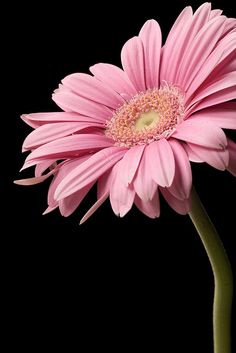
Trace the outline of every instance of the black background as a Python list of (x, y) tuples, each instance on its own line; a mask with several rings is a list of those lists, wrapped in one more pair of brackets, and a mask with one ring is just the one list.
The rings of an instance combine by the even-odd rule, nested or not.
[[(56, 211), (46, 216), (41, 215), (46, 207), (46, 197), (48, 182), (32, 187), (21, 187), (12, 184), (14, 179), (33, 175), (33, 170), (18, 174), (25, 157), (21, 152), (21, 144), (31, 129), (18, 118), (23, 113), (59, 110), (51, 99), (51, 94), (63, 77), (74, 72), (88, 72), (89, 66), (99, 62), (107, 62), (120, 65), (120, 51), (124, 42), (137, 33), (147, 19), (156, 18), (160, 24), (165, 38), (173, 22), (184, 6), (191, 5), (196, 8), (202, 1), (145, 2), (133, 3), (130, 9), (127, 2), (111, 2), (107, 4), (87, 2), (81, 3), (67, 1), (62, 4), (25, 2), (4, 9), (2, 16), (7, 20), (2, 29), (4, 49), (1, 56), (6, 61), (2, 68), (4, 98), (2, 102), (2, 128), (1, 138), (2, 164), (1, 181), (3, 260), (4, 291), (7, 299), (5, 306), (8, 312), (5, 325), (10, 336), (8, 343), (33, 352), (37, 348), (61, 346), (63, 351), (118, 351), (169, 352), (173, 351), (190, 352), (212, 352), (211, 311), (213, 292), (213, 280), (210, 267), (201, 242), (188, 216), (179, 216), (162, 201), (160, 219), (150, 220), (134, 208), (125, 218), (119, 219), (113, 213), (108, 201), (82, 226), (78, 225), (80, 219), (95, 200), (95, 191), (91, 192), (72, 216), (64, 218)], [(196, 163), (193, 167), (193, 177), (195, 186), (222, 239), (236, 274), (235, 257), (235, 213), (236, 185), (234, 177), (227, 172), (220, 172), (206, 165)], [(230, 1), (213, 1), (213, 8), (222, 8), (227, 16), (236, 18), (236, 12)]]

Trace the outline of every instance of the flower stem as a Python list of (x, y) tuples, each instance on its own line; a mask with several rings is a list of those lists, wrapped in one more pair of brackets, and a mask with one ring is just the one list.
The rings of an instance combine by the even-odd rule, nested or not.
[(206, 212), (194, 188), (193, 187), (191, 195), (191, 209), (189, 215), (202, 241), (210, 261), (213, 273), (215, 286), (213, 312), (213, 326), (214, 348), (214, 353), (231, 353), (231, 313), (233, 290), (233, 277), (231, 267), (226, 252), (214, 226), (211, 221)]

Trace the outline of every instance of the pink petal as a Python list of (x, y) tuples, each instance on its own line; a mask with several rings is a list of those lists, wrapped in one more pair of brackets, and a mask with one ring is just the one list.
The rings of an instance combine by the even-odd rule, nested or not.
[(227, 140), (225, 134), (222, 129), (217, 126), (213, 123), (208, 120), (201, 119), (198, 123), (198, 119), (189, 119), (182, 122), (176, 129), (172, 135), (172, 137), (188, 142), (200, 145), (207, 147), (220, 149), (224, 148), (227, 144)]
[(224, 29), (222, 36), (228, 36), (230, 33), (235, 32), (236, 26), (236, 19), (234, 18), (227, 18), (226, 21)]
[(87, 194), (94, 184), (95, 183), (90, 183), (83, 188), (79, 190), (73, 194), (59, 201), (59, 209), (62, 216), (67, 217), (73, 213), (80, 204), (84, 198)]
[(114, 109), (117, 109), (120, 105), (124, 103), (124, 99), (116, 92), (112, 89), (105, 83), (100, 81), (94, 77), (87, 74), (81, 73), (76, 73), (65, 77), (62, 81), (63, 84), (70, 89), (80, 96), (96, 102)]
[(192, 144), (188, 144), (190, 150), (192, 150), (194, 154), (195, 154), (203, 161), (207, 163), (215, 168), (219, 170), (225, 170), (227, 167), (229, 163), (229, 154), (228, 149), (220, 150), (211, 149), (196, 145)]
[(122, 158), (125, 152), (125, 148), (112, 147), (101, 150), (93, 155), (87, 160), (76, 168), (66, 176), (58, 186), (55, 192), (55, 198), (58, 200), (66, 197), (70, 195), (92, 182), (97, 179), (109, 169)]
[(221, 15), (223, 11), (219, 9), (216, 9), (211, 11), (209, 20), (211, 20), (213, 18), (217, 17)]
[(54, 196), (56, 188), (67, 175), (69, 173), (89, 158), (88, 156), (82, 156), (84, 157), (74, 158), (74, 159), (63, 162), (63, 164), (54, 177), (50, 185), (48, 192), (48, 204), (50, 208), (52, 208), (56, 205), (58, 205), (58, 203)]
[(20, 185), (28, 186), (29, 185), (35, 185), (40, 183), (47, 179), (50, 176), (54, 174), (60, 169), (60, 165), (55, 165), (53, 169), (50, 170), (47, 174), (43, 175), (36, 175), (36, 177), (29, 178), (16, 180), (14, 182), (15, 184)]
[[(21, 116), (22, 120), (26, 122), (29, 125), (34, 128), (36, 128), (42, 125), (60, 122), (83, 122), (94, 123), (94, 119), (89, 117), (83, 116), (77, 113), (71, 112), (49, 112), (45, 113), (40, 113), (24, 114)], [(99, 123), (103, 126), (104, 122), (105, 121), (103, 121)]]
[(210, 14), (211, 7), (211, 3), (205, 3), (197, 9), (190, 21), (187, 22), (181, 37), (177, 39), (179, 43), (179, 49), (176, 54), (176, 58), (175, 65), (171, 67), (172, 73), (173, 81), (177, 83), (180, 82), (181, 84), (180, 73), (182, 64), (187, 54), (190, 49), (193, 42), (200, 31), (204, 25), (208, 22)]
[(163, 186), (163, 187), (171, 185), (174, 177), (175, 169), (175, 162), (173, 153), (169, 143), (166, 139), (160, 139), (160, 140), (152, 143), (147, 146), (146, 151), (151, 175), (154, 181), (159, 185)]
[(142, 145), (138, 146), (138, 145), (128, 149), (121, 162), (123, 171), (122, 176), (123, 179), (126, 186), (131, 183), (134, 177), (139, 165), (145, 146), (146, 145)]
[(136, 192), (141, 199), (146, 202), (152, 200), (152, 199), (157, 188), (157, 185), (153, 180), (150, 173), (149, 164), (149, 155), (146, 149), (145, 149), (142, 156), (141, 160), (134, 179), (133, 181), (133, 185)]
[(160, 188), (160, 190), (162, 194), (166, 201), (172, 209), (173, 209), (178, 213), (182, 215), (186, 215), (190, 210), (190, 204), (189, 199), (186, 199), (180, 200), (176, 198), (168, 191), (169, 189), (164, 188)]
[(111, 110), (105, 106), (103, 105), (79, 96), (75, 94), (72, 92), (59, 92), (53, 94), (52, 98), (56, 103), (59, 107), (66, 111), (73, 111), (89, 117), (94, 118), (95, 123), (96, 122), (105, 122), (112, 114)]
[[(175, 22), (170, 31), (165, 44), (162, 50), (162, 55), (160, 73), (160, 81), (165, 81), (174, 82), (173, 78), (175, 77), (176, 71), (175, 69), (177, 66), (181, 57), (181, 48), (182, 50), (184, 40), (183, 39), (188, 32), (189, 25), (192, 19), (192, 8), (188, 5), (181, 13)], [(174, 68), (174, 70), (171, 69)]]
[(130, 80), (133, 84), (138, 92), (146, 90), (145, 78), (144, 55), (144, 51), (142, 42), (139, 37), (133, 37), (125, 43), (122, 49), (121, 53), (121, 57), (122, 65)]
[(114, 174), (114, 170), (116, 169), (116, 165), (110, 170), (109, 170), (102, 175), (98, 180), (97, 187), (97, 195), (98, 199), (96, 203), (89, 209), (82, 219), (81, 218), (80, 224), (84, 223), (105, 201), (108, 197), (110, 192), (110, 187), (112, 179)]
[(189, 146), (189, 144), (185, 144), (183, 145), (186, 152), (190, 161), (197, 163), (202, 163), (203, 161)]
[(105, 83), (115, 91), (120, 94), (125, 94), (130, 98), (137, 93), (137, 92), (133, 85), (129, 79), (125, 72), (118, 67), (110, 64), (100, 63), (90, 67), (90, 70), (96, 78)]
[(50, 175), (46, 174), (48, 175), (38, 176), (40, 177), (35, 177), (24, 179), (15, 180), (14, 183), (14, 184), (27, 186), (31, 185), (35, 185), (40, 183), (47, 179), (51, 174)]
[(186, 152), (183, 147), (181, 143), (180, 143), (174, 139), (170, 138), (169, 141), (171, 145), (174, 154), (175, 160), (175, 174), (173, 182), (169, 188), (168, 189), (171, 193), (174, 196), (179, 199), (185, 199), (189, 198), (190, 191), (192, 186), (192, 173), (190, 163)]
[(74, 157), (79, 155), (79, 154), (87, 152), (105, 148), (113, 145), (113, 141), (104, 135), (86, 134), (79, 134), (77, 135), (69, 136), (53, 141), (41, 146), (33, 151), (26, 159), (25, 163), (22, 169), (27, 168), (35, 164), (43, 159), (50, 159), (48, 158), (57, 159), (61, 159)]
[[(230, 47), (227, 52), (226, 51), (227, 48), (225, 49), (224, 53), (226, 52), (227, 56), (225, 54), (225, 56), (224, 60), (220, 60), (220, 62), (213, 71), (212, 71), (210, 76), (206, 83), (208, 84), (208, 81), (213, 81), (215, 77), (220, 77), (226, 74), (228, 74), (236, 71), (236, 35), (235, 37), (234, 44), (230, 42)], [(235, 46), (232, 49), (232, 44)]]
[(145, 202), (136, 195), (135, 198), (135, 204), (139, 210), (147, 216), (151, 218), (156, 218), (160, 216), (160, 205), (158, 189), (155, 193), (153, 198), (152, 199), (152, 200)]
[(42, 175), (47, 169), (51, 167), (52, 168), (54, 168), (56, 164), (55, 165), (53, 164), (57, 161), (56, 160), (48, 159), (50, 160), (45, 160), (42, 162), (37, 164), (35, 170), (35, 176), (37, 177), (42, 176)]
[(109, 194), (110, 190), (111, 182), (113, 178), (114, 172), (115, 174), (116, 164), (114, 167), (106, 172), (98, 179), (97, 188), (97, 196), (98, 200), (100, 198), (105, 194)]
[(42, 214), (46, 214), (55, 208), (59, 206), (57, 200), (55, 200), (54, 195), (56, 188), (63, 178), (64, 173), (58, 175), (58, 172), (54, 177), (51, 182), (48, 190), (47, 201), (49, 209), (50, 210), (46, 209), (46, 211)]
[(112, 208), (114, 212), (117, 216), (123, 217), (132, 207), (135, 195), (135, 191), (131, 185), (127, 186), (125, 184), (123, 180), (122, 175), (123, 170), (120, 162), (117, 163), (111, 184), (110, 191), (110, 200)]
[(209, 96), (216, 93), (228, 88), (234, 87), (235, 90), (236, 88), (236, 72), (231, 72), (229, 73), (224, 75), (219, 78), (209, 86), (205, 87), (202, 89), (200, 91), (192, 100), (190, 104), (192, 105), (193, 104), (200, 101)]
[(180, 70), (178, 83), (183, 87), (187, 89), (193, 80), (199, 70), (203, 65), (207, 58), (210, 54), (214, 48), (222, 33), (225, 20), (225, 17), (221, 16), (213, 19), (204, 26), (199, 32), (192, 42), (185, 55)]
[(228, 168), (227, 168), (230, 173), (236, 177), (236, 142), (235, 144), (232, 140), (228, 139), (228, 143), (229, 159), (229, 163)]
[(139, 35), (142, 41), (144, 50), (144, 54), (145, 74), (146, 87), (149, 88), (159, 87), (159, 74), (160, 58), (162, 39), (161, 31), (158, 23), (154, 20), (150, 20), (145, 23), (140, 32)]
[(48, 206), (47, 208), (43, 213), (43, 215), (45, 215), (53, 211), (58, 207), (58, 203), (55, 204), (55, 205), (51, 207), (52, 206)]
[[(236, 49), (236, 33), (231, 33), (226, 36), (220, 40), (215, 49), (212, 53), (211, 55), (214, 59), (214, 56), (219, 56), (219, 54), (221, 54), (220, 58), (217, 63), (217, 65), (212, 65), (211, 68), (212, 71), (207, 80), (208, 81), (203, 83), (206, 84), (211, 84), (211, 82), (214, 82), (216, 77), (219, 77), (227, 73), (232, 72), (236, 70), (236, 55), (235, 57)], [(211, 63), (209, 63), (210, 67)]]
[(189, 43), (190, 45), (194, 39), (198, 34), (199, 32), (203, 27), (209, 20), (211, 11), (211, 4), (209, 3), (204, 3), (196, 10), (192, 17), (191, 23), (189, 28), (188, 41), (189, 42), (185, 43), (186, 47), (189, 47)]
[(72, 134), (91, 127), (95, 127), (99, 128), (103, 126), (99, 123), (91, 122), (90, 123), (86, 122), (63, 122), (61, 123), (47, 124), (39, 127), (28, 135), (24, 142), (22, 147), (23, 151), (31, 150), (42, 145), (55, 140)]
[(192, 7), (190, 6), (186, 6), (188, 7), (185, 7), (177, 18), (168, 34), (165, 45), (172, 47), (174, 46), (175, 40), (179, 35), (181, 31), (186, 24), (189, 20), (192, 20), (193, 14)]
[(106, 194), (104, 194), (101, 198), (100, 197), (97, 201), (87, 212), (83, 217), (80, 222), (80, 226), (82, 224), (90, 218), (95, 211), (105, 202), (108, 197), (108, 193)]
[(204, 83), (204, 86), (208, 84), (209, 85), (214, 81), (216, 77), (219, 77), (224, 73), (220, 72), (222, 67), (225, 71), (225, 68), (229, 66), (228, 61), (233, 53), (231, 53), (235, 50), (236, 40), (236, 36), (229, 35), (222, 39), (213, 52), (209, 56), (206, 60), (203, 67), (199, 71), (196, 75), (194, 79), (187, 90), (185, 99), (187, 105), (190, 99), (190, 98), (196, 91), (200, 86), (200, 85)]
[(189, 121), (195, 121), (195, 119), (201, 124), (205, 122), (206, 120), (212, 123), (217, 125), (218, 127), (226, 129), (236, 129), (236, 102), (225, 102), (227, 103), (220, 104), (216, 106), (204, 109), (192, 115), (189, 119)]
[(223, 102), (226, 102), (231, 100), (236, 99), (236, 85), (232, 87), (226, 88), (213, 94), (212, 94), (201, 101), (195, 104), (190, 108), (186, 111), (186, 118), (188, 117), (195, 112), (212, 106), (217, 105)]

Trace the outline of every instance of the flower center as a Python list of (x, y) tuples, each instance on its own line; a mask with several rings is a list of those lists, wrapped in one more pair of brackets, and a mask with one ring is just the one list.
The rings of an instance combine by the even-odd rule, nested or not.
[(159, 139), (169, 137), (179, 123), (183, 120), (184, 110), (184, 96), (182, 92), (178, 87), (171, 85), (166, 85), (159, 88), (150, 89), (144, 92), (141, 92), (136, 95), (129, 101), (116, 110), (112, 117), (106, 123), (106, 135), (114, 140), (118, 146), (131, 147), (135, 145), (147, 144)]
[(135, 130), (138, 131), (142, 131), (145, 127), (145, 129), (149, 129), (155, 127), (160, 119), (160, 118), (159, 114), (154, 111), (148, 111), (150, 112), (143, 113), (138, 117), (135, 123)]

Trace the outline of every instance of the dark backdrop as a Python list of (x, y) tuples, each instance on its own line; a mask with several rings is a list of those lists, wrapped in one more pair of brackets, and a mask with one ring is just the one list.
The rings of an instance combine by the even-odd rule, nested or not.
[[(21, 144), (31, 129), (18, 118), (23, 113), (59, 110), (51, 99), (51, 94), (63, 77), (74, 72), (88, 72), (88, 67), (98, 62), (107, 62), (120, 65), (120, 50), (125, 41), (137, 33), (147, 19), (154, 18), (159, 21), (165, 38), (173, 22), (183, 7), (189, 4), (196, 8), (202, 1), (137, 2), (128, 7), (128, 2), (111, 2), (107, 4), (88, 2), (78, 3), (67, 1), (62, 4), (49, 2), (22, 2), (18, 5), (8, 6), (2, 14), (7, 21), (2, 30), (5, 47), (1, 55), (7, 60), (2, 67), (2, 77), (7, 77), (2, 86), (4, 92), (1, 141), (2, 145), (1, 199), (2, 203), (3, 273), (6, 280), (4, 288), (7, 298), (5, 307), (8, 311), (6, 322), (7, 333), (12, 332), (7, 344), (34, 351), (40, 347), (44, 347), (48, 338), (47, 347), (64, 346), (63, 351), (72, 351), (71, 345), (75, 343), (76, 351), (133, 351), (154, 352), (158, 351), (211, 352), (212, 335), (211, 330), (211, 311), (213, 292), (213, 279), (207, 258), (199, 238), (187, 216), (179, 216), (162, 201), (161, 208), (161, 218), (152, 221), (134, 209), (121, 220), (112, 213), (108, 200), (83, 226), (78, 226), (79, 220), (94, 201), (95, 191), (91, 192), (75, 213), (70, 218), (62, 218), (57, 211), (45, 216), (41, 215), (46, 207), (46, 195), (49, 182), (31, 187), (21, 187), (12, 184), (13, 180), (21, 177), (18, 172), (26, 156), (21, 155)], [(218, 172), (208, 165), (193, 165), (193, 177), (196, 188), (224, 243), (235, 271), (235, 213), (236, 185), (234, 177), (226, 172)], [(228, 17), (236, 17), (235, 9), (229, 0), (213, 1), (214, 8), (222, 8)], [(33, 176), (33, 169), (21, 175)]]

